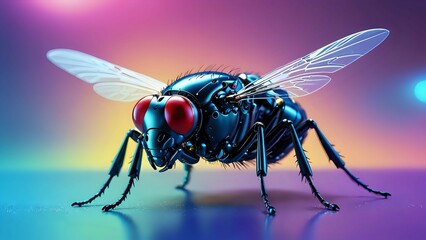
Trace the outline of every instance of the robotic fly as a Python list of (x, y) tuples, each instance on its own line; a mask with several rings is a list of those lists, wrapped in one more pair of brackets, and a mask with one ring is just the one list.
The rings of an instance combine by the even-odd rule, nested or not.
[(353, 34), (336, 41), (286, 65), (280, 67), (263, 76), (246, 73), (234, 74), (211, 70), (188, 74), (167, 85), (162, 82), (81, 52), (67, 49), (54, 49), (47, 53), (48, 59), (59, 67), (80, 79), (93, 85), (94, 91), (103, 97), (117, 101), (138, 101), (133, 109), (132, 116), (136, 129), (129, 130), (111, 166), (108, 179), (98, 193), (86, 201), (72, 203), (72, 206), (81, 206), (89, 203), (103, 194), (113, 178), (118, 175), (122, 167), (129, 138), (137, 143), (129, 171), (129, 182), (121, 197), (117, 202), (103, 207), (102, 211), (108, 211), (120, 205), (126, 198), (140, 173), (142, 157), (144, 149), (152, 169), (162, 172), (172, 168), (177, 160), (183, 163), (186, 173), (181, 188), (185, 188), (189, 181), (192, 166), (202, 158), (209, 162), (218, 161), (224, 164), (242, 165), (249, 161), (256, 161), (256, 173), (260, 180), (260, 191), (268, 214), (274, 215), (276, 211), (269, 201), (264, 181), (267, 175), (268, 165), (278, 161), (294, 149), (301, 176), (307, 181), (315, 197), (328, 209), (339, 210), (338, 205), (328, 202), (320, 195), (311, 178), (313, 174), (302, 145), (309, 129), (314, 129), (327, 155), (337, 168), (341, 169), (356, 183), (370, 192), (386, 197), (391, 194), (370, 188), (356, 177), (345, 167), (345, 163), (321, 131), (314, 120), (308, 119), (304, 110), (292, 99), (313, 93), (327, 84), (331, 79), (328, 74), (336, 72), (366, 54), (385, 40), (389, 33), (387, 29), (370, 29)]

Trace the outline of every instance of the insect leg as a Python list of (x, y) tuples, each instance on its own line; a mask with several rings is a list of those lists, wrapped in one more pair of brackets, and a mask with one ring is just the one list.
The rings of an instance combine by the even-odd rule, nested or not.
[(326, 153), (330, 160), (334, 163), (336, 167), (342, 169), (352, 180), (365, 189), (370, 192), (386, 197), (391, 196), (391, 194), (387, 192), (384, 192), (370, 188), (369, 186), (361, 181), (355, 176), (345, 167), (345, 163), (341, 158), (340, 156), (323, 134), (318, 127), (315, 121), (311, 119), (307, 120), (303, 123), (302, 124), (300, 128), (313, 128), (315, 131)]
[(134, 184), (135, 179), (138, 180), (139, 178), (140, 171), (143, 152), (142, 140), (138, 139), (138, 141), (136, 149), (133, 158), (132, 163), (130, 167), (128, 176), (130, 177), (128, 184), (124, 192), (123, 193), (121, 198), (114, 203), (109, 205), (105, 205), (102, 209), (104, 211), (108, 211), (118, 206), (126, 199), (128, 194), (130, 194), (130, 190), (131, 188)]
[(298, 164), (301, 171), (302, 178), (303, 180), (303, 176), (309, 184), (310, 188), (311, 188), (312, 192), (315, 196), (321, 203), (323, 205), (327, 208), (331, 210), (339, 210), (339, 206), (336, 204), (330, 203), (323, 198), (318, 191), (312, 181), (311, 177), (313, 174), (299, 139), (298, 135), (294, 126), (291, 121), (285, 119), (275, 128), (282, 126), (287, 128), (290, 132), (291, 137), (294, 147)]
[(275, 215), (276, 211), (275, 209), (270, 203), (268, 199), (268, 195), (266, 192), (264, 181), (264, 178), (267, 174), (267, 166), (266, 151), (265, 146), (264, 125), (262, 124), (257, 124), (255, 130), (257, 133), (257, 146), (256, 167), (256, 173), (259, 178), (260, 178), (261, 188), (261, 197), (263, 198), (265, 206), (266, 206), (267, 212), (270, 215)]
[(184, 164), (185, 175), (183, 181), (181, 185), (176, 186), (177, 189), (185, 189), (186, 185), (188, 184), (190, 180), (190, 176), (192, 171), (193, 166), (192, 166), (188, 164)]
[(118, 177), (123, 164), (128, 141), (129, 138), (132, 138), (136, 143), (138, 138), (141, 134), (135, 130), (129, 130), (127, 133), (118, 153), (117, 154), (114, 159), (113, 163), (109, 172), (109, 178), (100, 190), (99, 192), (89, 199), (87, 201), (77, 202), (72, 203), (72, 206), (76, 206), (80, 207), (91, 202), (102, 195), (109, 186), (110, 183), (113, 177), (116, 176)]
[(233, 160), (242, 158), (244, 154), (246, 154), (255, 142), (257, 139), (256, 148), (257, 155), (256, 158), (256, 175), (260, 178), (261, 190), (261, 196), (264, 201), (268, 214), (273, 215), (276, 213), (275, 208), (269, 202), (265, 187), (264, 178), (267, 174), (267, 163), (265, 146), (264, 125), (260, 122), (256, 122), (248, 131), (246, 136), (241, 140), (241, 142), (234, 150), (227, 159)]

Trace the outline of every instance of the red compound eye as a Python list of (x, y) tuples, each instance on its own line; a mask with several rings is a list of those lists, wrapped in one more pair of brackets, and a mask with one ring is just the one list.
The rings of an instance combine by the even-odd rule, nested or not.
[(194, 111), (192, 105), (188, 101), (188, 100), (182, 97), (178, 96), (173, 96), (169, 98), (166, 104), (164, 113), (166, 121), (170, 128), (174, 131), (178, 133), (183, 135), (187, 133), (191, 130), (194, 124), (195, 120)]
[(137, 102), (133, 109), (132, 117), (135, 125), (139, 130), (143, 132), (143, 120), (146, 112), (148, 108), (153, 97), (151, 96), (146, 96)]

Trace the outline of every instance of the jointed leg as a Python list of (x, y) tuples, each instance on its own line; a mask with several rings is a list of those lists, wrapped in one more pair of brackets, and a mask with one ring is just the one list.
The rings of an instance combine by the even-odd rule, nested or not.
[(365, 189), (370, 192), (386, 197), (391, 196), (391, 194), (387, 192), (384, 192), (377, 190), (371, 188), (366, 184), (361, 181), (356, 177), (345, 167), (345, 163), (341, 158), (340, 156), (329, 142), (324, 135), (320, 130), (317, 125), (315, 121), (311, 119), (310, 119), (306, 121), (297, 129), (303, 130), (309, 128), (313, 128), (317, 134), (318, 137), (326, 153), (330, 160), (334, 163), (336, 167), (342, 169), (352, 180)]
[(102, 209), (104, 211), (108, 211), (118, 206), (126, 199), (128, 194), (130, 194), (130, 190), (131, 188), (134, 184), (134, 179), (138, 180), (139, 178), (140, 171), (143, 152), (142, 140), (138, 139), (138, 143), (135, 152), (129, 172), (128, 176), (130, 177), (129, 182), (125, 190), (122, 195), (122, 196), (118, 201), (114, 203), (109, 205), (105, 205)]
[[(306, 178), (307, 182), (308, 182), (311, 189), (316, 198), (320, 201), (322, 205), (331, 210), (340, 210), (337, 204), (330, 203), (323, 198), (318, 191), (313, 183), (311, 178), (312, 174), (312, 171), (309, 164), (301, 144), (297, 133), (292, 122), (288, 120), (284, 120), (278, 125), (277, 125), (276, 129), (284, 127), (290, 131), (290, 134), (295, 151), (298, 165), (301, 171), (302, 179)], [(275, 129), (271, 130), (274, 131)]]
[(87, 204), (92, 202), (94, 200), (99, 197), (105, 192), (106, 188), (108, 188), (111, 181), (114, 176), (115, 175), (110, 175), (108, 179), (99, 192), (89, 199), (85, 201), (71, 203), (73, 204), (70, 206), (76, 206), (80, 207)]
[(141, 134), (135, 130), (129, 130), (127, 133), (125, 138), (121, 146), (119, 151), (115, 157), (113, 163), (109, 172), (109, 177), (105, 184), (103, 186), (98, 193), (86, 201), (79, 202), (75, 202), (71, 205), (73, 206), (77, 206), (79, 207), (92, 202), (94, 200), (102, 195), (109, 186), (113, 177), (118, 176), (123, 164), (128, 141), (129, 138), (132, 138), (136, 143), (138, 138)]
[(267, 164), (265, 144), (264, 125), (260, 122), (256, 122), (250, 130), (248, 131), (246, 136), (242, 139), (240, 144), (234, 149), (233, 153), (227, 159), (231, 162), (237, 159), (241, 159), (246, 152), (250, 149), (256, 140), (257, 136), (257, 143), (256, 150), (257, 154), (256, 159), (256, 175), (260, 178), (261, 190), (261, 196), (265, 204), (268, 214), (273, 215), (277, 212), (275, 209), (270, 203), (266, 191), (264, 182), (264, 178), (267, 174)]
[(246, 152), (251, 148), (257, 137), (257, 143), (256, 150), (257, 154), (256, 159), (256, 175), (260, 178), (261, 190), (261, 196), (265, 204), (268, 214), (273, 215), (277, 212), (275, 209), (270, 203), (266, 191), (264, 182), (264, 178), (267, 174), (267, 164), (265, 144), (264, 125), (260, 122), (256, 122), (250, 130), (248, 131), (246, 136), (242, 139), (240, 144), (235, 148), (235, 150), (227, 159), (232, 161), (237, 159), (241, 159)]
[(325, 200), (318, 191), (314, 185), (310, 177), (306, 177), (306, 179), (309, 184), (312, 191), (312, 192), (315, 196), (321, 203), (324, 206), (328, 209), (335, 211), (341, 210), (340, 209), (340, 207), (336, 204), (331, 203)]
[(267, 213), (271, 215), (275, 215), (276, 211), (275, 209), (270, 203), (268, 199), (268, 195), (267, 195), (263, 178), (267, 175), (267, 163), (265, 145), (264, 132), (264, 128), (263, 124), (257, 124), (256, 128), (257, 136), (257, 148), (256, 167), (256, 171), (257, 175), (260, 179), (261, 187), (261, 197), (263, 198), (267, 211)]
[(188, 164), (184, 164), (185, 175), (183, 181), (181, 185), (176, 186), (176, 188), (181, 189), (185, 189), (186, 185), (188, 184), (190, 180), (190, 176), (192, 171), (193, 166), (192, 166)]
[(275, 215), (276, 211), (276, 210), (270, 203), (268, 197), (268, 193), (267, 195), (266, 190), (265, 188), (263, 175), (259, 175), (261, 186), (261, 196), (264, 201), (264, 203), (266, 207), (267, 213), (270, 215)]

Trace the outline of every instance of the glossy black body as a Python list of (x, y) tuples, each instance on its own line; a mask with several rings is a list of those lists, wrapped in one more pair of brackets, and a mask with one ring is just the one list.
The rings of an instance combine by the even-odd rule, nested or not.
[[(347, 169), (342, 158), (313, 119), (307, 119), (305, 111), (289, 97), (285, 89), (293, 96), (305, 96), (325, 86), (330, 80), (329, 74), (339, 70), (361, 57), (382, 42), (389, 34), (389, 30), (377, 28), (358, 32), (336, 41), (286, 65), (280, 67), (265, 75), (260, 80), (258, 75), (244, 74), (234, 75), (230, 73), (211, 71), (198, 72), (181, 77), (164, 88), (160, 94), (150, 94), (159, 90), (164, 84), (148, 77), (114, 65), (86, 54), (70, 50), (54, 50), (48, 53), (48, 57), (61, 68), (89, 83), (94, 83), (94, 88), (100, 95), (110, 99), (124, 101), (143, 96), (136, 104), (132, 112), (133, 121), (137, 129), (132, 129), (128, 131), (110, 169), (109, 178), (97, 194), (85, 201), (72, 203), (72, 206), (82, 206), (91, 202), (102, 194), (108, 187), (113, 177), (118, 176), (124, 162), (128, 140), (132, 139), (137, 144), (128, 174), (129, 182), (121, 197), (114, 203), (103, 206), (102, 211), (108, 211), (117, 207), (126, 199), (134, 183), (139, 178), (143, 152), (147, 154), (147, 160), (154, 170), (161, 166), (160, 173), (172, 168), (178, 160), (182, 162), (185, 170), (185, 176), (179, 189), (185, 189), (189, 182), (192, 165), (197, 163), (201, 158), (211, 162), (217, 161), (238, 167), (252, 160), (256, 166), (256, 174), (260, 181), (260, 193), (268, 215), (273, 215), (277, 212), (269, 201), (264, 179), (267, 175), (269, 164), (278, 161), (294, 149), (296, 160), (302, 179), (308, 183), (313, 194), (323, 206), (330, 210), (336, 211), (340, 209), (337, 204), (331, 203), (322, 197), (312, 181), (313, 173), (302, 145), (309, 129), (314, 130), (328, 158), (338, 169), (342, 169), (355, 183), (370, 192), (387, 198), (391, 194), (373, 189), (361, 181)], [(100, 66), (106, 69), (99, 71)]]
[[(281, 138), (288, 129), (283, 128), (281, 132), (272, 136), (267, 134), (283, 119), (291, 120), (296, 127), (306, 119), (305, 111), (289, 97), (277, 100), (272, 96), (272, 91), (260, 97), (269, 97), (264, 99), (248, 99), (232, 102), (227, 97), (259, 77), (255, 75), (243, 74), (235, 76), (226, 73), (206, 71), (192, 74), (178, 79), (162, 90), (162, 96), (179, 95), (186, 97), (196, 106), (198, 121), (196, 130), (186, 139), (183, 150), (185, 154), (179, 157), (180, 162), (192, 164), (198, 161), (199, 156), (209, 161), (219, 161), (226, 164), (231, 163), (240, 163), (256, 159), (256, 139), (250, 144), (242, 144), (243, 139), (256, 122), (264, 123), (266, 139), (265, 143), (267, 160), (269, 163), (278, 161), (291, 151), (293, 144), (290, 138)], [(299, 134), (301, 142), (306, 137), (306, 131)]]

